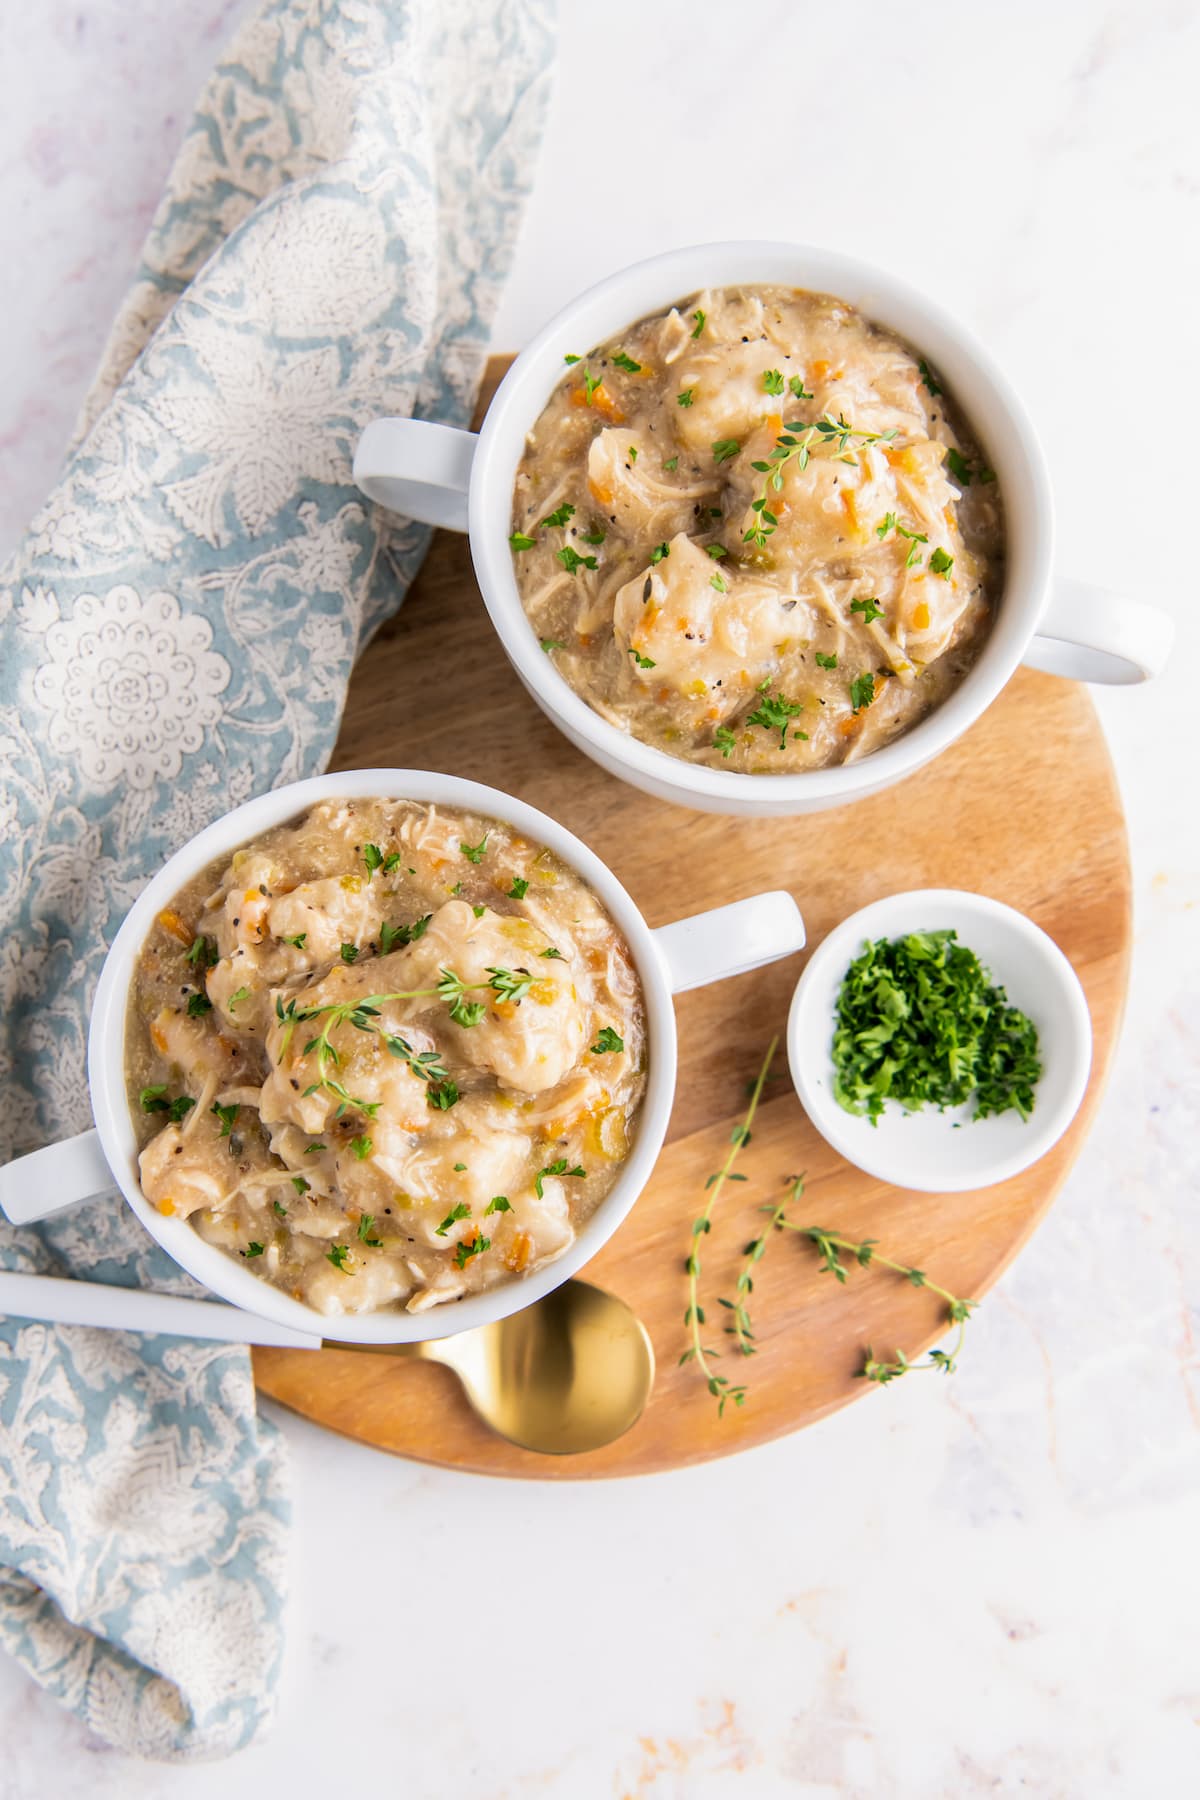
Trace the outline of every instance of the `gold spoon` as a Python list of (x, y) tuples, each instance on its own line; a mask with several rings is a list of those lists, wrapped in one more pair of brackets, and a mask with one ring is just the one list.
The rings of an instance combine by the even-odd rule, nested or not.
[(454, 1370), (475, 1413), (492, 1429), (518, 1446), (545, 1454), (575, 1454), (600, 1448), (624, 1434), (639, 1419), (654, 1382), (654, 1352), (644, 1324), (622, 1300), (586, 1282), (571, 1279), (526, 1309), (477, 1329), (431, 1341), (390, 1345), (352, 1344), (323, 1339), (322, 1347), (440, 1363)]

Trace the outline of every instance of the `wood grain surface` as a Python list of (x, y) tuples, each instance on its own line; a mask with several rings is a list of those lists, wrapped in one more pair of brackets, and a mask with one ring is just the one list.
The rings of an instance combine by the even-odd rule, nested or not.
[[(741, 1168), (749, 1179), (728, 1189), (705, 1247), (703, 1293), (709, 1315), (708, 1341), (722, 1343), (718, 1295), (731, 1293), (742, 1249), (790, 1174), (807, 1171), (798, 1221), (871, 1238), (961, 1296), (981, 1297), (1018, 1252), (1049, 1207), (1079, 1151), (1105, 1082), (1125, 997), (1130, 945), (1130, 874), (1121, 805), (1099, 724), (1085, 688), (1023, 670), (964, 739), (901, 787), (837, 811), (791, 820), (756, 821), (683, 812), (614, 780), (572, 748), (525, 695), (496, 642), (473, 579), (465, 539), (440, 533), (401, 613), (378, 637), (354, 674), (333, 767), (416, 766), (487, 781), (556, 816), (610, 864), (653, 925), (770, 887), (790, 888), (806, 916), (810, 950), (848, 913), (893, 891), (928, 886), (973, 888), (1024, 910), (1064, 948), (1084, 984), (1096, 1037), (1091, 1080), (1082, 1110), (1064, 1140), (1031, 1170), (1001, 1185), (965, 1194), (928, 1195), (893, 1189), (848, 1167), (811, 1129), (788, 1082), (783, 1051)], [(755, 1277), (756, 1357), (724, 1356), (722, 1372), (749, 1385), (746, 1404), (721, 1418), (694, 1370), (681, 1366), (689, 1229), (772, 1033), (781, 1033), (804, 958), (799, 957), (678, 999), (679, 1085), (666, 1145), (651, 1182), (622, 1228), (583, 1273), (622, 1296), (645, 1319), (658, 1357), (657, 1385), (641, 1422), (618, 1443), (578, 1458), (536, 1457), (493, 1436), (475, 1419), (450, 1371), (352, 1353), (255, 1350), (256, 1383), (265, 1394), (332, 1430), (411, 1458), (490, 1474), (559, 1479), (635, 1474), (700, 1462), (788, 1433), (875, 1389), (855, 1378), (866, 1348), (914, 1355), (946, 1329), (934, 1298), (883, 1272), (855, 1271), (845, 1289), (818, 1271), (812, 1247), (792, 1233), (777, 1237)], [(488, 393), (506, 365), (493, 359)]]

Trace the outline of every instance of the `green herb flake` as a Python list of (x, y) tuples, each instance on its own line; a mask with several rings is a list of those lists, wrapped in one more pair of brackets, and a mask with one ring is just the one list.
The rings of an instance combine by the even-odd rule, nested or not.
[(359, 947), (350, 942), (343, 942), (340, 946), (340, 957), (343, 964), (351, 965), (356, 961), (359, 955)]
[(612, 357), (613, 366), (626, 372), (633, 374), (642, 373), (642, 365), (631, 358), (622, 350)]
[(536, 539), (518, 531), (514, 531), (509, 537), (508, 541), (511, 549), (515, 554), (535, 548)]
[(792, 375), (788, 381), (788, 388), (793, 397), (797, 399), (814, 399), (814, 394), (805, 389), (803, 378), (797, 375)]
[(507, 1197), (503, 1195), (497, 1195), (492, 1198), (484, 1210), (484, 1217), (497, 1213), (512, 1212), (513, 1208)]
[(360, 1135), (350, 1140), (349, 1147), (356, 1160), (363, 1161), (369, 1157), (373, 1148), (373, 1141), (371, 1137), (366, 1135)]
[(972, 480), (972, 474), (969, 464), (958, 449), (954, 447), (948, 447), (946, 457), (946, 463), (952, 475), (961, 486), (966, 487), (970, 485)]
[(375, 1216), (365, 1212), (358, 1222), (357, 1231), (357, 1236), (359, 1240), (369, 1247), (381, 1247), (383, 1241), (378, 1237), (373, 1235), (373, 1230), (375, 1223)]
[(713, 737), (713, 747), (720, 750), (723, 758), (728, 759), (736, 745), (736, 738), (734, 732), (727, 726), (722, 725), (716, 728)]
[(511, 899), (519, 901), (525, 897), (528, 891), (529, 883), (527, 879), (515, 876), (507, 895)]
[(221, 1126), (220, 1137), (225, 1138), (230, 1136), (240, 1108), (235, 1104), (223, 1106), (214, 1102), (210, 1109), (210, 1113), (220, 1121)]
[(489, 829), (477, 845), (471, 845), (460, 841), (459, 846), (460, 852), (466, 857), (468, 861), (477, 866), (482, 862), (490, 833)]
[(373, 843), (368, 843), (363, 846), (363, 859), (370, 879), (383, 865), (383, 853), (379, 846)]
[(784, 392), (785, 384), (782, 372), (776, 369), (770, 369), (764, 372), (762, 379), (763, 390), (770, 395), (780, 395)]
[(564, 502), (559, 508), (542, 519), (539, 524), (539, 529), (550, 528), (564, 528), (576, 510), (573, 505)]
[(541, 649), (545, 654), (549, 654), (553, 650), (557, 649), (562, 650), (567, 648), (566, 642), (550, 638), (539, 638), (539, 644)]
[(650, 554), (650, 564), (655, 566), (670, 555), (670, 545), (664, 541), (655, 546)]
[(594, 571), (599, 567), (595, 556), (582, 556), (569, 545), (559, 550), (556, 554), (556, 558), (567, 572), (573, 574), (581, 567)]
[(272, 1208), (276, 1215), (282, 1219), (288, 1216), (287, 1208), (283, 1206), (281, 1202), (277, 1200), (272, 1202)]
[(663, 463), (664, 471), (673, 472), (678, 468), (678, 456), (674, 456)]
[(574, 354), (568, 353), (563, 356), (564, 363), (569, 366), (576, 364), (581, 360), (581, 356)]
[(472, 1258), (485, 1252), (490, 1248), (491, 1239), (477, 1232), (473, 1238), (460, 1240), (455, 1248), (454, 1263), (459, 1270), (463, 1270)]
[(251, 991), (247, 986), (242, 986), (231, 996), (228, 1002), (228, 1011), (233, 1014), (238, 1004), (251, 997)]
[(781, 692), (771, 697), (767, 691), (770, 682), (761, 685), (759, 691), (762, 696), (756, 707), (746, 718), (747, 725), (760, 727), (766, 730), (780, 732), (779, 750), (785, 749), (788, 726), (791, 720), (803, 711), (803, 703), (790, 701)]
[(212, 1003), (205, 992), (196, 992), (189, 996), (186, 1007), (186, 1012), (189, 1017), (200, 1017), (212, 1011)]
[(590, 1054), (597, 1055), (622, 1052), (625, 1046), (623, 1040), (613, 1027), (605, 1026), (599, 1030), (596, 1041), (590, 1048)]
[(931, 572), (938, 575), (947, 580), (955, 559), (939, 546), (930, 554), (928, 566)]
[(140, 1090), (139, 1099), (141, 1110), (148, 1114), (168, 1110), (169, 1104), (165, 1097), (167, 1090), (165, 1085), (146, 1086)]
[(836, 653), (828, 654), (816, 651), (815, 660), (819, 668), (833, 671), (838, 665), (838, 658)]
[(854, 678), (851, 684), (850, 695), (853, 712), (857, 713), (870, 705), (875, 697), (875, 676), (869, 671)]
[(543, 1181), (546, 1176), (559, 1177), (586, 1178), (586, 1170), (580, 1165), (570, 1166), (567, 1159), (563, 1158), (555, 1161), (539, 1170), (535, 1178), (535, 1190), (539, 1199), (544, 1198)]
[(581, 541), (593, 545), (600, 545), (605, 541), (606, 535), (605, 529), (594, 521), (589, 532), (582, 535)]
[(879, 607), (877, 597), (854, 598), (849, 605), (851, 612), (861, 615), (864, 624), (868, 624), (873, 621), (884, 617), (883, 609)]
[(741, 451), (741, 445), (739, 441), (731, 439), (721, 439), (713, 442), (711, 447), (714, 460), (719, 464), (732, 459)]
[(704, 329), (707, 315), (704, 311), (698, 309), (691, 315), (695, 321), (695, 326), (690, 335), (692, 339), (697, 339), (702, 333)]
[(445, 1236), (454, 1224), (471, 1216), (471, 1208), (466, 1202), (458, 1202), (436, 1228), (436, 1235)]
[(243, 1255), (248, 1259), (252, 1259), (263, 1255), (264, 1251), (264, 1247), (261, 1243), (254, 1241), (250, 1241)]
[(927, 363), (924, 359), (920, 359), (918, 365), (921, 381), (926, 388), (931, 397), (935, 398), (943, 394), (943, 389)]
[(695, 387), (690, 387), (679, 392), (676, 397), (677, 401), (677, 405), (683, 408), (689, 408), (693, 405), (695, 396)]
[(541, 952), (540, 956), (545, 959), (566, 960), (558, 949), (553, 946), (551, 946)]
[(305, 931), (291, 936), (285, 936), (281, 941), (299, 950), (303, 951), (305, 947), (307, 934)]
[(656, 661), (641, 654), (634, 647), (630, 646), (629, 653), (633, 658), (638, 667), (644, 669), (652, 669), (657, 666)]
[(346, 1264), (350, 1256), (350, 1247), (334, 1243), (326, 1254), (327, 1258), (335, 1268), (344, 1273), (349, 1273)]
[(186, 960), (200, 970), (215, 966), (219, 959), (219, 951), (214, 938), (203, 936), (196, 936), (186, 954)]

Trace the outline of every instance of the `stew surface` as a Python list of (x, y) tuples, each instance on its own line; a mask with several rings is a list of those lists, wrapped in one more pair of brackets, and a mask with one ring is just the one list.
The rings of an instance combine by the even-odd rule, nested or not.
[(631, 1145), (644, 1087), (646, 1036), (641, 989), (625, 942), (599, 901), (572, 868), (499, 821), (428, 805), (372, 799), (322, 803), (204, 872), (162, 912), (140, 956), (127, 1024), (127, 1079), (145, 1197), (164, 1214), (186, 1216), (197, 1231), (275, 1285), (329, 1315), (402, 1305), (414, 1313), (525, 1274), (560, 1255), (613, 1184)]
[(570, 684), (608, 722), (679, 758), (744, 773), (793, 773), (864, 757), (916, 723), (962, 680), (985, 641), (1003, 572), (1003, 515), (998, 487), (962, 415), (920, 354), (836, 297), (770, 286), (709, 290), (632, 326), (617, 340), (570, 359), (563, 377), (530, 434), (516, 480), (510, 544), (523, 605), (543, 648)]

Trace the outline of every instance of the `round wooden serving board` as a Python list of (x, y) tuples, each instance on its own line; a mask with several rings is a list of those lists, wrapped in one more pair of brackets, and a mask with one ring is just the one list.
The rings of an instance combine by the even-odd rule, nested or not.
[[(766, 888), (789, 887), (803, 909), (811, 948), (846, 914), (890, 892), (933, 885), (980, 890), (1027, 912), (1072, 960), (1087, 993), (1096, 1038), (1091, 1081), (1081, 1112), (1060, 1145), (1023, 1176), (972, 1194), (930, 1195), (892, 1189), (846, 1166), (811, 1129), (790, 1086), (783, 1052), (740, 1168), (748, 1180), (727, 1188), (703, 1253), (709, 1341), (724, 1346), (717, 1296), (731, 1294), (742, 1250), (791, 1173), (808, 1172), (797, 1221), (868, 1237), (961, 1296), (981, 1297), (1018, 1252), (1049, 1207), (1079, 1152), (1104, 1084), (1122, 1011), (1130, 950), (1130, 877), (1122, 809), (1097, 717), (1084, 687), (1024, 670), (961, 742), (904, 785), (836, 812), (762, 822), (684, 812), (617, 782), (572, 748), (525, 695), (495, 641), (474, 581), (465, 538), (438, 533), (418, 583), (356, 670), (333, 767), (415, 766), (455, 773), (506, 789), (563, 821), (611, 865), (653, 926)], [(792, 1233), (777, 1235), (756, 1275), (753, 1313), (759, 1354), (725, 1357), (720, 1368), (749, 1389), (745, 1405), (719, 1416), (694, 1369), (680, 1366), (689, 1231), (772, 1033), (782, 1033), (802, 956), (678, 999), (680, 1067), (676, 1106), (656, 1174), (627, 1221), (584, 1273), (634, 1306), (653, 1338), (658, 1364), (656, 1387), (640, 1423), (603, 1451), (561, 1459), (528, 1454), (488, 1432), (471, 1413), (451, 1372), (438, 1367), (337, 1352), (254, 1351), (257, 1385), (267, 1395), (331, 1430), (418, 1460), (491, 1474), (558, 1479), (636, 1474), (700, 1462), (791, 1432), (873, 1389), (854, 1377), (867, 1346), (914, 1355), (946, 1330), (935, 1299), (882, 1271), (854, 1271), (846, 1288), (819, 1272), (812, 1247)], [(507, 364), (492, 360), (488, 395)]]

